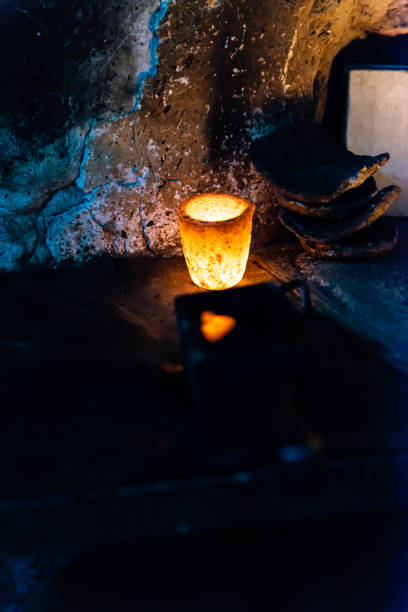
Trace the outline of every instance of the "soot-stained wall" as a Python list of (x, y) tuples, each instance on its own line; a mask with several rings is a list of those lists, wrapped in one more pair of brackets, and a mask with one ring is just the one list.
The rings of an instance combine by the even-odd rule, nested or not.
[(0, 144), (0, 270), (17, 269), (29, 263), (55, 264), (68, 259), (83, 260), (102, 253), (171, 255), (180, 252), (176, 210), (181, 200), (201, 191), (226, 191), (248, 198), (257, 205), (253, 240), (259, 244), (275, 238), (278, 230), (274, 214), (274, 191), (248, 161), (247, 152), (249, 141), (283, 123), (314, 115), (321, 119), (324, 108), (327, 81), (333, 59), (343, 46), (369, 32), (400, 34), (408, 31), (408, 11), (403, 0), (142, 0), (4, 0), (0, 6)]

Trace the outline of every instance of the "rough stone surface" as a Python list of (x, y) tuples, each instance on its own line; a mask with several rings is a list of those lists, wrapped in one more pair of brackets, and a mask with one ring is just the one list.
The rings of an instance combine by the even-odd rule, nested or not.
[(53, 265), (67, 259), (83, 260), (97, 254), (144, 253), (170, 255), (181, 251), (175, 211), (179, 202), (200, 191), (228, 191), (252, 200), (258, 209), (254, 225), (255, 243), (270, 241), (277, 233), (274, 206), (277, 197), (272, 186), (252, 167), (246, 151), (252, 138), (272, 131), (277, 125), (305, 117), (322, 116), (330, 67), (336, 54), (352, 40), (371, 32), (398, 34), (408, 32), (407, 8), (402, 0), (346, 0), (340, 3), (329, 0), (279, 0), (275, 2), (242, 0), (235, 3), (189, 0), (142, 0), (135, 2), (84, 0), (11, 0), (1, 4), (1, 13), (0, 182), (0, 269), (9, 270), (39, 262)]

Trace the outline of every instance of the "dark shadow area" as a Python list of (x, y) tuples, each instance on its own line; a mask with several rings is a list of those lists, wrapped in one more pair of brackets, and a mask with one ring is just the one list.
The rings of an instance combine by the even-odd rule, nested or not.
[(1, 277), (0, 334), (0, 383), (2, 391), (1, 416), (3, 441), (0, 445), (0, 459), (10, 467), (1, 471), (2, 496), (20, 497), (86, 489), (90, 486), (111, 486), (135, 477), (137, 472), (142, 480), (186, 471), (183, 448), (193, 450), (185, 429), (194, 428), (195, 417), (187, 384), (178, 364), (177, 350), (162, 319), (159, 292), (155, 291), (149, 306), (144, 303), (143, 286), (150, 271), (148, 263), (140, 265), (145, 272), (136, 279), (128, 267), (118, 267), (115, 262), (101, 261), (79, 268), (32, 272)]
[(213, 60), (212, 64), (214, 77), (213, 82), (214, 86), (213, 99), (208, 120), (208, 133), (211, 156), (211, 161), (218, 161), (227, 166), (237, 155), (237, 151), (242, 150), (242, 143), (248, 138), (245, 128), (245, 112), (249, 109), (243, 93), (248, 81), (247, 63), (245, 53), (239, 51), (246, 25), (242, 14), (242, 19), (237, 19), (236, 7), (229, 3), (223, 3), (219, 10), (219, 33), (214, 39)]
[(251, 137), (248, 131), (248, 121), (256, 120), (262, 131), (267, 125), (280, 126), (289, 125), (294, 120), (313, 119), (313, 104), (311, 99), (299, 96), (285, 98), (273, 92), (273, 84), (261, 108), (254, 108), (254, 94), (260, 83), (262, 66), (257, 61), (259, 52), (256, 45), (242, 44), (250, 34), (245, 23), (249, 14), (254, 23), (249, 27), (256, 31), (258, 22), (263, 24), (263, 18), (258, 7), (248, 4), (246, 12), (237, 12), (231, 3), (223, 3), (219, 10), (217, 35), (213, 38), (212, 69), (213, 98), (207, 124), (211, 159), (224, 165), (227, 173), (229, 164), (239, 158), (250, 145)]
[[(199, 374), (194, 390), (213, 408), (209, 435), (218, 438), (221, 458), (208, 445), (206, 426), (199, 418), (185, 376), (181, 369), (173, 301), (176, 295), (195, 292), (183, 260), (132, 260), (118, 267), (110, 262), (95, 262), (86, 266), (5, 276), (0, 279), (0, 351), (2, 402), (0, 460), (9, 467), (1, 473), (2, 499), (21, 498), (96, 488), (113, 487), (131, 483), (251, 468), (275, 463), (277, 449), (293, 440), (316, 433), (323, 439), (325, 458), (351, 458), (402, 452), (407, 446), (407, 380), (371, 354), (355, 335), (322, 316), (314, 315), (297, 323), (303, 333), (286, 332), (291, 320), (279, 315), (272, 316), (270, 335), (279, 324), (282, 336), (274, 348), (256, 363), (251, 342), (244, 340), (255, 330), (262, 348), (263, 325), (268, 325), (268, 305), (262, 304), (266, 324), (250, 325), (256, 311), (262, 312), (250, 290), (247, 305), (247, 328), (237, 354), (256, 368), (244, 367), (241, 373), (224, 362), (225, 375), (217, 403), (210, 398), (218, 368), (215, 349), (211, 358), (198, 362)], [(395, 495), (394, 482), (383, 483), (382, 502)], [(231, 446), (230, 433), (238, 428), (237, 439), (244, 437), (245, 445)], [(290, 355), (289, 377), (281, 375), (288, 351)], [(220, 460), (231, 451), (231, 459), (224, 463)], [(191, 348), (202, 352), (201, 344)]]
[(51, 138), (61, 131), (71, 112), (67, 97), (67, 86), (78, 58), (79, 48), (83, 45), (76, 46), (74, 55), (67, 62), (66, 49), (70, 42), (67, 29), (68, 23), (72, 29), (71, 35), (75, 40), (75, 4), (72, 0), (68, 2), (57, 0), (50, 2), (39, 0), (7, 0), (0, 4), (0, 86), (2, 94), (0, 100), (0, 114), (10, 115), (10, 121), (20, 137), (29, 138), (34, 132)]
[[(121, 3), (111, 0), (101, 3), (96, 0), (5, 0), (0, 3), (0, 115), (4, 115), (7, 123), (20, 139), (29, 141), (36, 137), (42, 143), (51, 141), (64, 133), (66, 129), (105, 111), (110, 94), (106, 85), (107, 75), (115, 76), (110, 58), (117, 42), (115, 37), (122, 37), (119, 10)], [(119, 110), (124, 97), (134, 94), (115, 85), (117, 91), (112, 100), (113, 110)]]
[(338, 54), (333, 64), (329, 81), (327, 102), (323, 122), (335, 140), (339, 143), (345, 145), (345, 130), (347, 114), (348, 79), (346, 69), (348, 64), (366, 65), (408, 66), (408, 35), (402, 35), (394, 37), (389, 37), (377, 35), (369, 35), (366, 39), (354, 41)]
[(159, 541), (141, 541), (93, 551), (83, 556), (59, 574), (57, 584), (63, 603), (57, 612), (132, 612), (136, 610), (151, 612), (166, 610), (182, 612), (201, 611), (205, 612), (244, 611), (259, 612), (269, 610), (284, 612), (403, 612), (408, 604), (408, 590), (406, 582), (408, 567), (407, 547), (408, 519), (406, 512), (389, 511), (311, 521), (279, 524), (273, 527), (227, 530), (199, 535), (163, 539)]
[[(247, 610), (246, 603), (275, 597), (279, 611), (300, 609), (300, 602), (314, 597), (318, 579), (322, 603), (342, 589), (337, 574), (354, 562), (349, 593), (361, 583), (361, 570), (373, 575), (370, 546), (377, 546), (377, 530), (334, 554), (327, 543), (338, 528), (333, 525), (327, 533), (306, 529), (306, 536), (295, 530), (269, 527), (289, 518), (323, 520), (335, 514), (407, 504), (408, 381), (367, 350), (367, 345), (328, 318), (312, 314), (292, 330), (288, 311), (272, 311), (268, 344), (274, 344), (273, 359), (256, 364), (250, 320), (258, 313), (257, 326), (251, 326), (261, 345), (268, 319), (268, 299), (251, 294), (245, 304), (240, 298), (240, 310), (249, 317), (235, 353), (253, 364), (238, 371), (224, 359), (221, 395), (213, 385), (220, 361), (200, 357), (200, 344), (194, 345), (197, 367), (205, 370), (194, 390), (209, 400), (201, 419), (184, 373), (180, 367), (174, 297), (195, 291), (182, 259), (137, 258), (119, 262), (104, 260), (75, 268), (30, 272), (0, 277), (0, 381), (1, 395), (0, 462), (3, 467), (0, 480), (1, 550), (3, 557), (52, 550), (68, 559), (80, 552), (122, 541), (215, 529), (264, 525), (266, 530), (215, 536), (139, 544), (87, 557), (80, 569), (66, 575), (66, 610), (134, 610), (139, 596), (144, 600), (138, 609), (148, 612), (152, 594), (161, 602), (169, 600), (168, 609), (218, 609)], [(328, 558), (334, 561), (332, 583), (324, 572)], [(385, 578), (380, 584), (380, 597), (391, 592)], [(288, 347), (291, 357), (287, 377), (283, 360)], [(259, 282), (259, 269), (250, 263), (249, 274)], [(322, 612), (345, 609), (341, 608), (321, 607)], [(198, 595), (204, 603), (191, 606)], [(265, 318), (259, 317), (261, 299)], [(210, 300), (210, 292), (199, 294)]]

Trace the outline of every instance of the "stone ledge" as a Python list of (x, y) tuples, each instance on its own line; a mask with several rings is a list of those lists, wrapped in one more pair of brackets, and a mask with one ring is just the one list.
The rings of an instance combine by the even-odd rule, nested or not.
[(314, 260), (294, 247), (290, 250), (282, 245), (259, 250), (252, 257), (252, 261), (269, 272), (276, 281), (286, 281), (292, 278), (302, 278), (308, 282), (314, 299), (314, 306), (320, 311), (334, 318), (343, 325), (370, 342), (371, 348), (398, 369), (404, 371), (408, 370), (408, 234), (408, 219), (399, 219), (400, 240), (394, 252), (384, 257), (360, 262), (330, 262)]

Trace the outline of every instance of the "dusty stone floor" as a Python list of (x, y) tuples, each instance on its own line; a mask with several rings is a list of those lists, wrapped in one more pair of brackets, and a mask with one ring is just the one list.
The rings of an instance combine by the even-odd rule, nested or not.
[[(4, 364), (36, 362), (40, 358), (60, 354), (61, 348), (74, 354), (77, 361), (91, 359), (95, 353), (117, 361), (131, 360), (145, 366), (153, 366), (167, 372), (177, 370), (180, 358), (174, 300), (179, 295), (196, 293), (202, 291), (192, 283), (183, 258), (131, 257), (127, 259), (103, 259), (77, 267), (66, 267), (50, 271), (32, 271), (2, 276), (0, 281), (5, 297), (2, 306), (3, 322), (0, 326), (0, 358)], [(242, 286), (271, 281), (279, 283), (295, 278), (302, 278), (309, 283), (314, 307), (338, 320), (341, 324), (374, 343), (371, 348), (401, 370), (408, 369), (408, 319), (406, 312), (408, 301), (408, 221), (400, 219), (400, 243), (391, 255), (362, 262), (327, 262), (314, 260), (302, 253), (295, 241), (279, 242), (251, 254)]]
[(328, 262), (315, 260), (296, 249), (276, 254), (263, 250), (257, 252), (253, 257), (253, 262), (269, 272), (275, 280), (284, 281), (294, 278), (302, 278), (308, 282), (314, 298), (314, 305), (319, 311), (327, 314), (368, 341), (373, 351), (380, 355), (396, 368), (404, 372), (408, 371), (408, 319), (407, 315), (408, 299), (408, 221), (400, 217), (399, 222), (400, 239), (396, 249), (387, 256), (359, 262)]
[[(202, 291), (191, 282), (183, 257), (167, 259), (143, 257), (124, 260), (107, 259), (77, 267), (68, 267), (53, 271), (34, 272), (5, 276), (0, 280), (6, 298), (3, 302), (3, 320), (0, 343), (3, 363), (36, 361), (40, 358), (60, 354), (63, 346), (65, 351), (74, 353), (76, 361), (89, 360), (96, 355), (123, 362), (130, 360), (144, 366), (154, 366), (165, 371), (178, 364), (180, 360), (174, 302), (175, 296)], [(242, 285), (264, 282), (270, 280), (270, 274), (250, 260)]]

